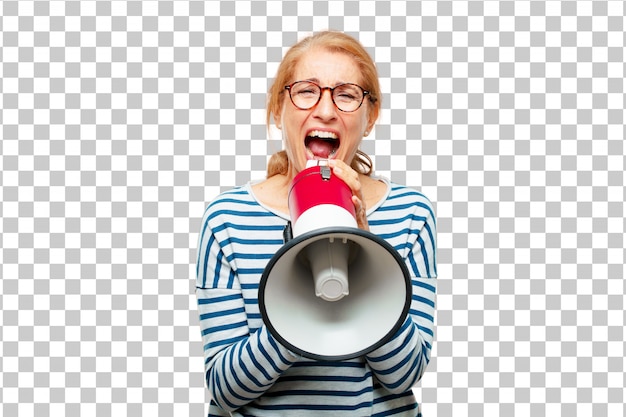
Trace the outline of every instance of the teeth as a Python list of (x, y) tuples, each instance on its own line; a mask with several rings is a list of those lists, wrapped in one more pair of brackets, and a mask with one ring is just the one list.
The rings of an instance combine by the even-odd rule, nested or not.
[(313, 137), (317, 137), (327, 139), (338, 139), (337, 135), (335, 133), (327, 131), (320, 131), (316, 130), (309, 133), (309, 136)]

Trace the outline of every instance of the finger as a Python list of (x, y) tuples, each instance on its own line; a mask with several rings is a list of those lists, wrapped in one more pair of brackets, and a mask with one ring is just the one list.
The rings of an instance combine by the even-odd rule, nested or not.
[(342, 180), (350, 187), (354, 194), (359, 195), (361, 191), (361, 186), (358, 173), (348, 165), (344, 162), (339, 160), (330, 160), (329, 166), (333, 169), (333, 173), (339, 177)]
[(358, 173), (343, 161), (339, 160), (329, 160), (329, 166), (333, 169), (333, 173), (340, 179), (346, 183), (351, 190), (352, 194), (352, 200), (355, 210), (357, 225), (360, 229), (369, 230), (369, 227), (367, 219), (366, 206), (362, 191), (362, 185), (360, 181)]

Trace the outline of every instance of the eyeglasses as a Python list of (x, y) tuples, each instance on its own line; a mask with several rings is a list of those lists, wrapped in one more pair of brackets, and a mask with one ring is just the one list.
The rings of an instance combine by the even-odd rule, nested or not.
[[(322, 87), (311, 81), (298, 81), (284, 87), (289, 91), (290, 98), (293, 104), (298, 108), (302, 110), (307, 110), (312, 108), (318, 104), (325, 89), (331, 91), (331, 98), (335, 106), (342, 112), (353, 112), (360, 108), (364, 100), (365, 96), (371, 93), (365, 90), (357, 84), (349, 83), (340, 84), (334, 87)], [(373, 100), (371, 94), (369, 100)]]

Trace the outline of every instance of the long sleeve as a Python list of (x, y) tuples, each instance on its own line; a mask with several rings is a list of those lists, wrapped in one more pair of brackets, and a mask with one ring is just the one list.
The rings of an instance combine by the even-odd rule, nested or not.
[[(434, 335), (434, 320), (436, 285), (436, 236), (435, 217), (429, 201), (418, 193), (413, 192), (397, 197), (397, 202), (387, 210), (398, 215), (397, 220), (407, 225), (403, 229), (406, 233), (400, 236), (386, 236), (402, 255), (412, 276), (412, 297), (409, 315), (403, 325), (389, 342), (367, 355), (366, 359), (376, 377), (387, 390), (394, 393), (401, 393), (407, 391), (420, 379), (429, 363)], [(372, 224), (382, 226), (387, 220), (374, 220)], [(416, 197), (416, 201), (409, 203), (404, 202), (410, 197)]]
[[(210, 208), (204, 216), (199, 240), (197, 266), (196, 293), (204, 351), (206, 384), (212, 398), (223, 410), (232, 411), (259, 397), (266, 392), (297, 357), (276, 341), (250, 310), (244, 296), (244, 291), (255, 291), (253, 287), (241, 281), (239, 274), (249, 274), (251, 268), (246, 268), (246, 260), (251, 255), (230, 250), (233, 242), (243, 239), (254, 239), (256, 234), (262, 234), (263, 230), (248, 230), (243, 233), (244, 237), (234, 235), (217, 220), (220, 214), (220, 206), (226, 206), (218, 203)], [(265, 247), (272, 254), (274, 242), (262, 238), (256, 248), (259, 252), (253, 256), (261, 257)], [(230, 227), (247, 229), (246, 222), (254, 221), (242, 215), (240, 225)], [(233, 213), (232, 201), (228, 210)], [(263, 229), (260, 225), (250, 228)]]
[(245, 322), (245, 316), (241, 294), (235, 291), (198, 289), (197, 294), (201, 318), (201, 327), (204, 347), (206, 383), (212, 398), (223, 410), (230, 411), (237, 409), (264, 394), (293, 363), (298, 358), (276, 342), (264, 326), (251, 334)]

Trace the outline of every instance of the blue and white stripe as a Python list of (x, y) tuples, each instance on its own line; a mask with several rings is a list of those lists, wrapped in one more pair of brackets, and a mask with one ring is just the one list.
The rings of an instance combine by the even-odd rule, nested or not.
[(401, 254), (412, 276), (412, 300), (409, 317), (389, 342), (362, 358), (339, 362), (318, 362), (299, 357), (277, 342), (262, 323), (257, 297), (260, 278), (266, 265), (283, 243), (283, 230), (286, 218), (269, 211), (255, 200), (249, 185), (223, 193), (208, 206), (203, 219), (199, 238), (196, 290), (204, 350), (206, 383), (211, 396), (210, 416), (266, 416), (288, 415), (309, 416), (417, 416), (420, 411), (410, 388), (420, 379), (429, 362), (433, 339), (436, 280), (436, 233), (435, 216), (430, 201), (423, 195), (407, 187), (391, 184), (388, 196), (383, 203), (368, 212), (370, 231), (385, 239)]

